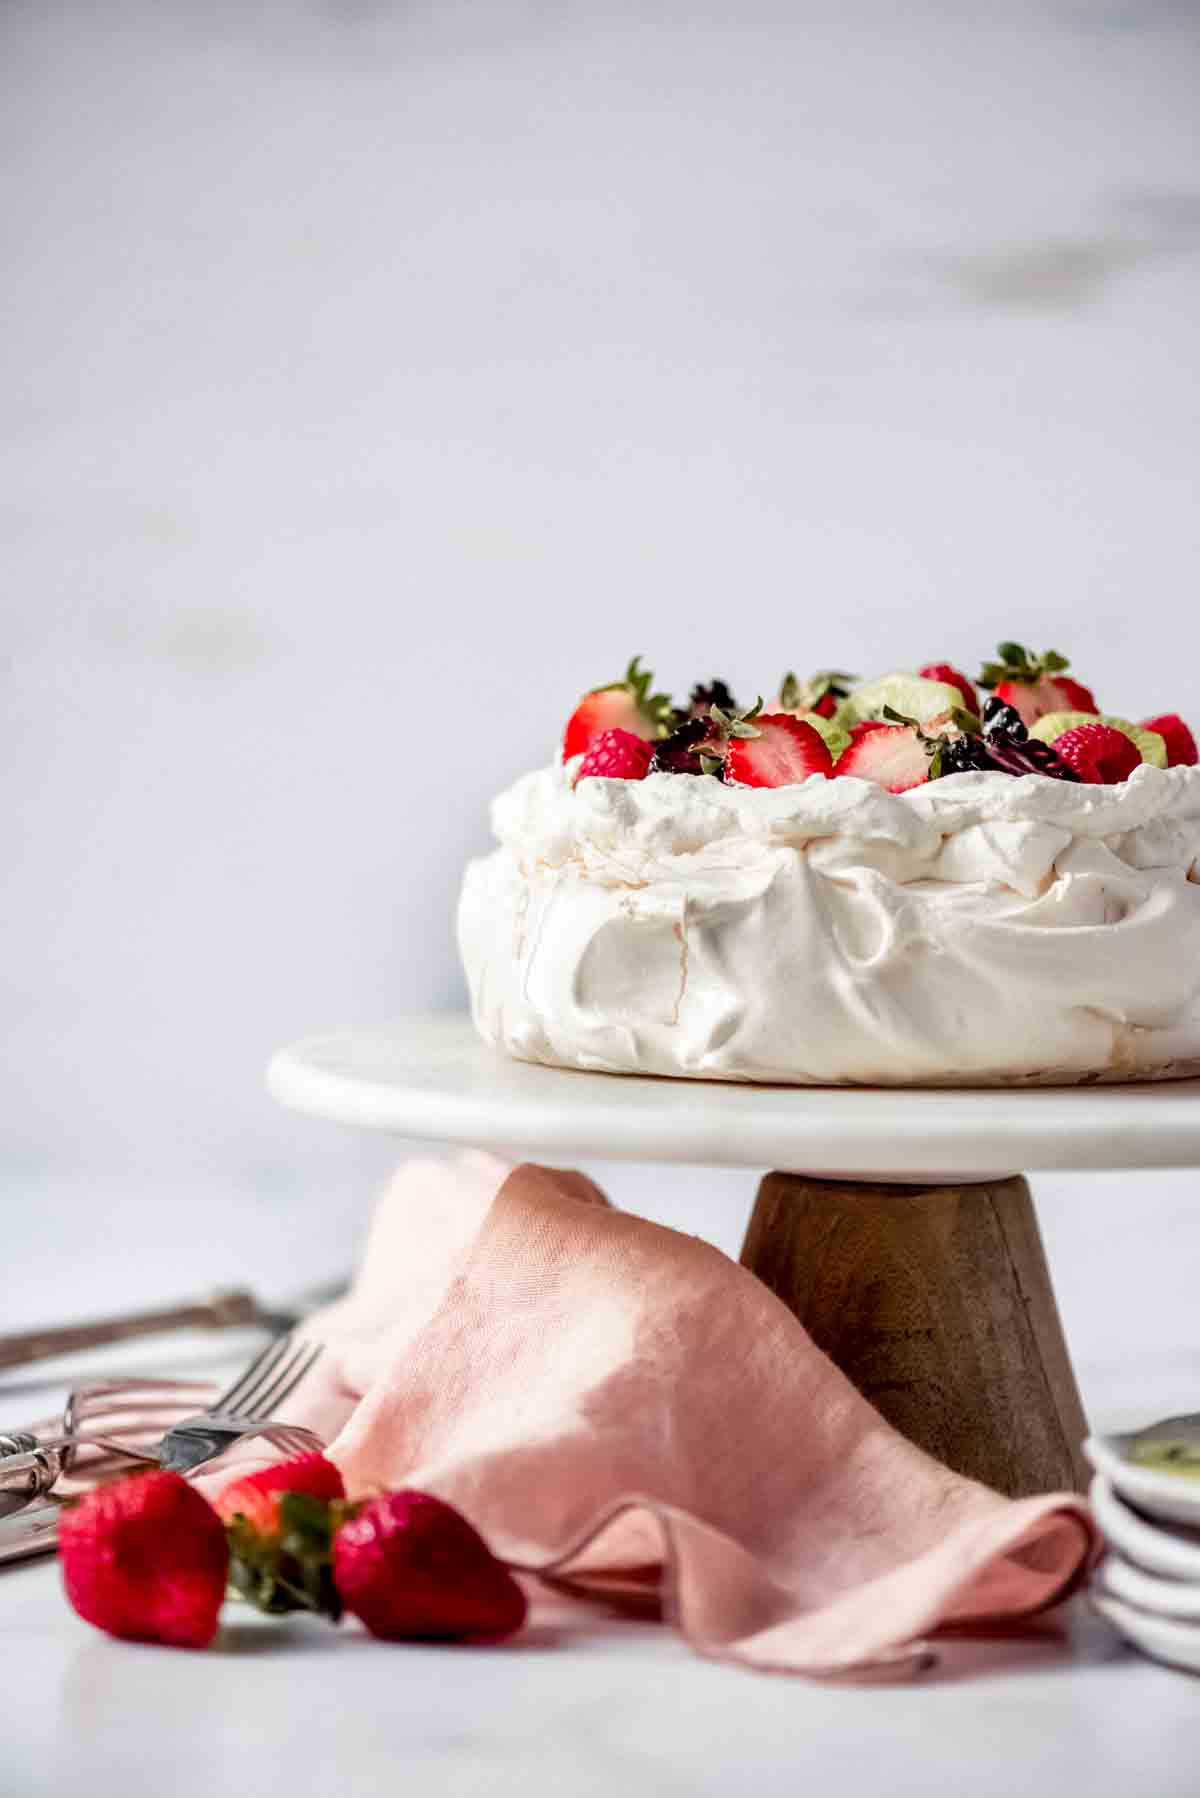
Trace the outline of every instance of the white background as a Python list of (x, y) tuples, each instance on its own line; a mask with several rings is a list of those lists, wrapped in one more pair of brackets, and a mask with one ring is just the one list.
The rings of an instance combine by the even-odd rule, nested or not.
[[(298, 1258), (296, 1220), (323, 1257), (345, 1257), (391, 1146), (278, 1114), (260, 1086), (268, 1051), (294, 1036), (462, 1002), (451, 919), (462, 860), (484, 845), (490, 793), (551, 750), (575, 697), (641, 652), (671, 685), (719, 672), (749, 697), (789, 666), (873, 671), (944, 655), (972, 669), (1002, 634), (1064, 649), (1109, 709), (1200, 711), (1197, 319), (1200, 312), (1200, 17), (1194, 4), (599, 4), (490, 0), (488, 4), (28, 4), (0, 9), (0, 186), (5, 234), (0, 419), (3, 899), (0, 903), (0, 1190), (34, 1257), (9, 1307), (45, 1316), (63, 1243), (85, 1244), (100, 1301), (119, 1285), (166, 1289)], [(1043, 1181), (1045, 1224), (1081, 1367), (1133, 1379), (1117, 1315), (1137, 1314), (1136, 1346), (1175, 1341), (1200, 1268), (1191, 1176)], [(635, 1201), (736, 1245), (746, 1183), (700, 1174), (638, 1185)], [(207, 1206), (231, 1221), (183, 1248)]]

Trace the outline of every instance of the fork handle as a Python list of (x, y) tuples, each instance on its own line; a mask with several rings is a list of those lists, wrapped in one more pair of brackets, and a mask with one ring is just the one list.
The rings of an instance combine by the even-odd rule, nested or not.
[(214, 1293), (209, 1299), (185, 1302), (174, 1307), (131, 1313), (87, 1323), (0, 1335), (0, 1369), (107, 1344), (184, 1328), (221, 1329), (253, 1325), (263, 1320), (259, 1304), (250, 1292), (238, 1289)]

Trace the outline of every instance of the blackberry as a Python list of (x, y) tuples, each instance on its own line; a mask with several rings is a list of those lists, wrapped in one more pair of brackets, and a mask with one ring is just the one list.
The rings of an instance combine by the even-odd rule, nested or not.
[(693, 719), (706, 719), (714, 705), (731, 714), (739, 709), (729, 687), (724, 681), (715, 678), (706, 684), (698, 684), (692, 688), (689, 698), (689, 717)]
[(665, 772), (699, 775), (704, 773), (697, 747), (709, 739), (711, 732), (710, 723), (706, 714), (685, 720), (665, 738), (655, 744), (649, 772)]
[(998, 732), (1017, 742), (1025, 742), (1029, 733), (1016, 709), (993, 695), (986, 701), (982, 715), (983, 731), (989, 738)]
[(991, 771), (994, 767), (987, 744), (976, 735), (964, 734), (956, 738), (944, 739), (934, 751), (938, 769), (934, 778), (961, 772), (980, 771)]

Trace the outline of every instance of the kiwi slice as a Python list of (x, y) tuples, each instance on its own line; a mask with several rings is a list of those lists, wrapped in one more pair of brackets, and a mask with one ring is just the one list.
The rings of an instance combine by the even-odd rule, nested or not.
[(904, 672), (895, 672), (877, 678), (854, 688), (838, 708), (833, 721), (845, 731), (858, 722), (883, 719), (886, 708), (923, 724), (953, 709), (962, 709), (962, 695), (953, 686)]

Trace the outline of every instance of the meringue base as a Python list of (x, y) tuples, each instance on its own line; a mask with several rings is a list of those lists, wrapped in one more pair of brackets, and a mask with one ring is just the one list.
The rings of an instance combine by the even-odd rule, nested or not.
[(516, 1058), (559, 1067), (777, 1085), (936, 1086), (1074, 1085), (1183, 1078), (1200, 1070), (1200, 769), (1143, 767), (1118, 786), (1096, 787), (994, 773), (959, 774), (897, 796), (847, 776), (773, 789), (738, 789), (684, 775), (653, 775), (641, 782), (574, 778), (571, 765), (528, 775), (494, 803), (499, 850), (467, 867), (459, 909), (459, 940), (480, 1035)]

